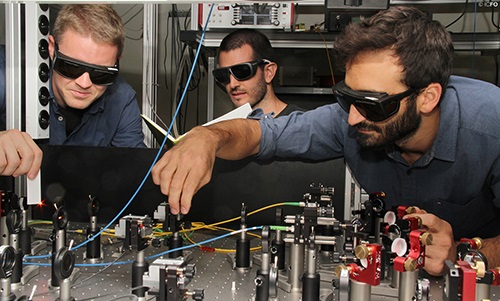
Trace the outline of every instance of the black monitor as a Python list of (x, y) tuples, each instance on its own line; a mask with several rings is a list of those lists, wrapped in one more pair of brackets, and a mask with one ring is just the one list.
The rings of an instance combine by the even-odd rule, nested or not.
[[(96, 197), (100, 202), (100, 208), (97, 216), (100, 223), (107, 223), (120, 212), (140, 185), (158, 152), (158, 149), (57, 146), (43, 145), (42, 149), (44, 153), (42, 168), (42, 193), (46, 206), (33, 206), (32, 211), (34, 219), (50, 220), (54, 211), (53, 203), (59, 200), (63, 200), (70, 221), (79, 222), (89, 222), (88, 206), (90, 197)], [(318, 162), (294, 160), (280, 160), (261, 162), (250, 158), (238, 161), (216, 160), (211, 181), (194, 196), (192, 207), (185, 220), (213, 223), (240, 216), (241, 203), (245, 203), (249, 212), (276, 203), (302, 201), (304, 194), (310, 191), (310, 184), (319, 184), (336, 189), (333, 198), (336, 219), (342, 220), (344, 211), (345, 167), (343, 158)], [(147, 215), (151, 217), (160, 204), (168, 199), (152, 181), (149, 175), (130, 204), (120, 215)], [(248, 225), (275, 224), (275, 209), (263, 211), (248, 217)], [(299, 208), (286, 206), (283, 211), (286, 215), (300, 212)]]
[(381, 10), (387, 9), (389, 6), (389, 0), (325, 0), (325, 28), (329, 31), (341, 31), (348, 24), (352, 22), (356, 22), (363, 18), (369, 17)]

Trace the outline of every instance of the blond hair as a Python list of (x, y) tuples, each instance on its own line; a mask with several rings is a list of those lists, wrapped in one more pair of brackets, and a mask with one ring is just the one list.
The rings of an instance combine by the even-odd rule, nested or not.
[(89, 36), (97, 43), (109, 44), (114, 45), (118, 48), (118, 58), (123, 51), (125, 35), (125, 30), (121, 18), (115, 10), (110, 5), (98, 4), (73, 4), (64, 6), (57, 16), (55, 23), (52, 30), (52, 34), (56, 42), (60, 40), (64, 34), (68, 29), (72, 30), (82, 35)]

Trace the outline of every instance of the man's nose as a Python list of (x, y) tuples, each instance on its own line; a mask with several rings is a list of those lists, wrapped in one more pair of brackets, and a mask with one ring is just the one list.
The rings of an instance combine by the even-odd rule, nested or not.
[(75, 81), (79, 86), (83, 88), (87, 88), (89, 87), (93, 84), (90, 78), (90, 74), (87, 72), (85, 72), (79, 77), (75, 79)]
[(229, 76), (229, 82), (228, 84), (230, 88), (234, 88), (240, 85), (240, 81), (235, 78), (231, 73)]
[(359, 123), (366, 120), (366, 118), (362, 115), (359, 112), (354, 105), (351, 104), (349, 112), (348, 120), (348, 124), (351, 126), (354, 126)]

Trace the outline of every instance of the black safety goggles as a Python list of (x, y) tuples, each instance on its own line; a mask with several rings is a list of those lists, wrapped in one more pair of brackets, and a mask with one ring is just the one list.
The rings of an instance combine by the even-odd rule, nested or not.
[(216, 81), (224, 85), (228, 84), (230, 81), (230, 75), (234, 75), (232, 76), (239, 81), (243, 81), (248, 79), (252, 77), (256, 74), (258, 66), (269, 64), (271, 61), (264, 59), (263, 60), (244, 63), (235, 65), (228, 67), (213, 69), (212, 73)]
[(100, 85), (112, 85), (116, 80), (119, 71), (118, 62), (113, 66), (104, 66), (91, 64), (66, 56), (59, 51), (57, 43), (55, 44), (55, 53), (53, 63), (53, 69), (62, 76), (71, 79), (77, 79), (85, 73), (88, 73), (93, 84)]
[(397, 113), (400, 107), (400, 101), (418, 91), (412, 88), (400, 93), (391, 95), (384, 92), (365, 92), (352, 90), (346, 85), (344, 81), (341, 81), (334, 86), (333, 89), (334, 96), (343, 110), (349, 113), (351, 105), (354, 105), (361, 115), (367, 119), (374, 122), (380, 122), (385, 120)]

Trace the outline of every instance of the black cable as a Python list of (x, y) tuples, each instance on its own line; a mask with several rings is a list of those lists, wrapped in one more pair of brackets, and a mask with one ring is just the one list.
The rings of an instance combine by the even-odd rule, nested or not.
[(184, 21), (184, 30), (188, 30), (189, 23), (191, 22), (191, 8), (189, 8), (189, 9), (186, 14), (187, 14)]
[(495, 84), (498, 86), (500, 86), (499, 81), (499, 65), (498, 54), (493, 56), (494, 57), (495, 65)]
[(444, 27), (447, 28), (453, 25), (454, 24), (464, 16), (467, 11), (468, 1), (469, 0), (466, 0), (465, 3), (464, 10), (459, 17), (454, 20), (454, 21), (449, 24)]
[(500, 29), (499, 25), (495, 23), (494, 17), (495, 13), (494, 7), (492, 5), (491, 21), (494, 27), (498, 29)]
[(126, 15), (131, 11), (138, 5), (136, 4), (134, 5), (124, 13), (123, 13), (121, 17), (124, 18), (125, 16)]
[[(192, 91), (198, 88), (199, 84), (201, 80), (201, 68), (199, 63), (197, 63), (194, 70), (193, 75), (193, 77), (188, 88), (188, 91)], [(192, 51), (192, 49), (186, 46), (188, 49), (188, 54), (190, 59), (189, 61), (191, 65), (186, 67), (186, 71), (188, 75), (190, 70), (192, 65), (195, 60), (195, 55), (196, 53)]]
[(127, 21), (123, 22), (123, 24), (124, 26), (137, 16), (137, 15), (143, 11), (143, 7), (141, 5), (141, 9), (129, 18)]
[[(122, 252), (116, 259), (109, 263), (110, 264), (106, 266), (102, 269), (88, 277), (78, 282), (80, 283), (77, 284), (72, 286), (71, 288), (74, 289), (80, 287), (86, 282), (91, 279), (97, 276), (106, 270), (110, 267), (126, 254), (128, 254), (127, 250), (126, 252)], [(91, 285), (92, 285), (96, 283), (91, 283)]]

